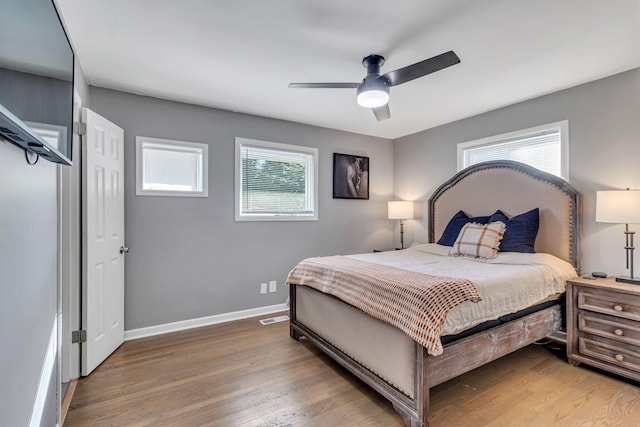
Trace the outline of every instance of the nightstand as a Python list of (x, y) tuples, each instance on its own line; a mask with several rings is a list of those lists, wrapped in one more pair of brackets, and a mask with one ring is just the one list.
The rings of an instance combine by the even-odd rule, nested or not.
[(567, 281), (567, 354), (569, 362), (575, 366), (584, 363), (640, 382), (640, 286), (618, 282), (614, 278), (594, 279), (575, 278)]

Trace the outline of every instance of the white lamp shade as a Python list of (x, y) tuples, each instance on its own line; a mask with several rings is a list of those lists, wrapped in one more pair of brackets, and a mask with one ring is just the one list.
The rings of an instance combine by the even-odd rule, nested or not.
[(411, 201), (388, 201), (388, 219), (412, 219), (414, 216), (414, 203)]
[(630, 224), (640, 224), (640, 191), (636, 190), (621, 190), (619, 191), (597, 191), (596, 196), (596, 222)]

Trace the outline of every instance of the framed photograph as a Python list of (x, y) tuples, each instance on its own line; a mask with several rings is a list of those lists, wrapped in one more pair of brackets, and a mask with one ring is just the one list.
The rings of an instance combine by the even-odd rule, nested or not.
[(358, 156), (338, 153), (334, 153), (333, 162), (333, 198), (346, 199), (369, 199), (369, 157)]

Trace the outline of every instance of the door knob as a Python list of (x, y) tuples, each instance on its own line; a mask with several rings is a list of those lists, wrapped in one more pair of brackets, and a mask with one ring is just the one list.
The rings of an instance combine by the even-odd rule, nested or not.
[(121, 246), (120, 250), (120, 254), (124, 254), (129, 252), (129, 248), (124, 246)]

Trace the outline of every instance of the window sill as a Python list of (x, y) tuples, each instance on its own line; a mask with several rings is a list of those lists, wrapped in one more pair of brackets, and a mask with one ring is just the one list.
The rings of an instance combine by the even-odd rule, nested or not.
[(279, 221), (317, 221), (318, 219), (317, 215), (246, 215), (240, 216), (236, 215), (235, 220), (237, 222), (253, 222), (260, 221), (258, 222)]

